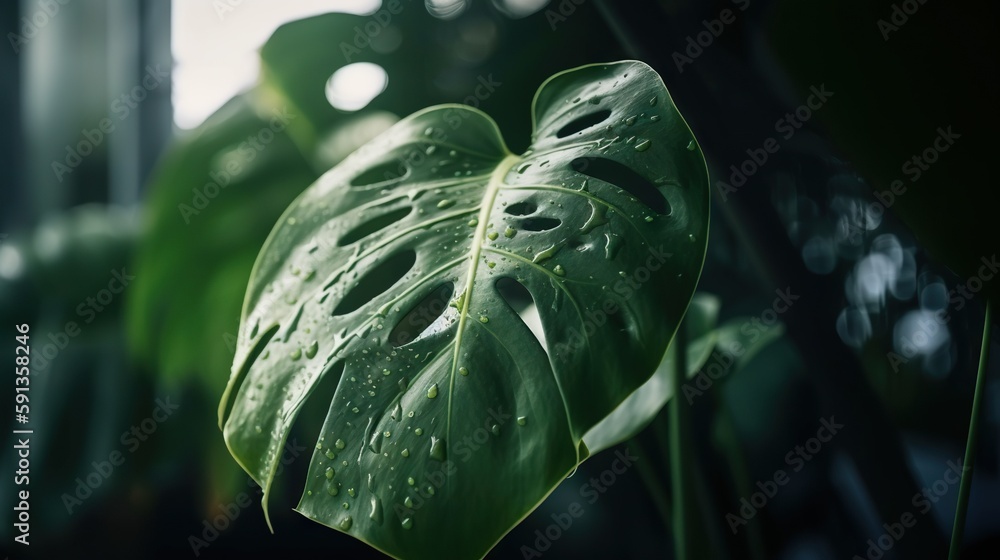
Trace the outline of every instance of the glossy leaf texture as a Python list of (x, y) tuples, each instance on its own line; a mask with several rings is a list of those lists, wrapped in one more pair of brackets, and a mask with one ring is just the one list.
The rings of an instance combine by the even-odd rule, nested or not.
[(410, 115), (328, 172), (298, 198), (282, 217), (259, 255), (247, 292), (231, 379), (220, 406), (220, 422), (230, 451), (247, 471), (269, 492), (283, 444), (306, 401), (329, 403), (325, 424), (311, 428), (317, 437), (298, 511), (399, 558), (479, 558), (550, 493), (588, 454), (583, 437), (653, 375), (692, 297), (703, 265), (708, 227), (709, 184), (703, 155), (658, 75), (642, 62), (629, 61), (580, 67), (551, 77), (535, 94), (531, 148), (521, 156), (510, 154), (494, 121), (480, 111), (459, 105), (436, 106)]

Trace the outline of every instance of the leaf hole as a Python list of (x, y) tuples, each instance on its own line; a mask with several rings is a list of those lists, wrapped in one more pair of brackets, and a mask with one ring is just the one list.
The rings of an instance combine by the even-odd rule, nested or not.
[(269, 342), (279, 330), (279, 325), (274, 325), (263, 334), (246, 358), (241, 367), (240, 371), (236, 374), (236, 378), (233, 382), (232, 389), (228, 393), (228, 399), (225, 405), (224, 411), (221, 417), (223, 425), (227, 422), (233, 406), (251, 366), (255, 363), (262, 352)]
[(437, 287), (404, 316), (389, 334), (389, 342), (395, 347), (401, 347), (425, 336), (439, 331), (448, 322), (443, 318), (449, 308), (449, 304), (454, 293), (454, 283), (448, 283)]
[(407, 175), (410, 172), (406, 165), (397, 160), (393, 160), (376, 165), (365, 171), (353, 178), (350, 182), (351, 187), (363, 187), (376, 184), (397, 181)]
[(521, 319), (524, 324), (531, 332), (538, 341), (543, 350), (549, 355), (549, 349), (536, 304), (530, 292), (523, 284), (509, 277), (498, 278), (495, 284), (495, 288), (501, 297)]
[(555, 218), (541, 217), (532, 217), (523, 220), (521, 223), (520, 228), (527, 231), (539, 232), (546, 231), (557, 228), (563, 222), (560, 220)]
[(517, 216), (523, 216), (532, 214), (537, 211), (537, 206), (534, 202), (528, 201), (522, 201), (510, 205), (504, 209), (506, 214)]
[(557, 138), (563, 138), (582, 131), (599, 124), (608, 119), (611, 114), (611, 110), (605, 109), (579, 117), (562, 127), (556, 134)]
[(375, 217), (357, 226), (344, 235), (336, 244), (341, 247), (352, 244), (381, 230), (398, 221), (412, 212), (412, 207), (404, 207), (386, 213), (380, 216)]
[(668, 215), (672, 212), (669, 203), (660, 191), (648, 180), (627, 166), (609, 159), (583, 157), (574, 159), (571, 163), (571, 167), (578, 172), (616, 186), (629, 193), (659, 215)]
[(416, 253), (412, 249), (393, 254), (377, 265), (362, 277), (347, 293), (338, 304), (332, 314), (334, 316), (340, 316), (348, 314), (367, 304), (393, 286), (411, 270), (416, 260)]

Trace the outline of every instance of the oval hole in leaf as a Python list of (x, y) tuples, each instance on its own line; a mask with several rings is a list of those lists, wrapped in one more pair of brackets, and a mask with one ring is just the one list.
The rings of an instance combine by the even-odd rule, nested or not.
[(670, 215), (671, 211), (669, 203), (660, 191), (648, 180), (625, 165), (609, 159), (584, 157), (574, 159), (571, 163), (571, 167), (576, 171), (616, 186), (629, 193), (659, 215)]
[(438, 321), (442, 318), (449, 308), (449, 303), (454, 293), (454, 283), (448, 283), (440, 286), (433, 291), (404, 316), (390, 333), (389, 340), (394, 347), (400, 347), (420, 338)]
[(279, 329), (279, 325), (274, 325), (264, 333), (252, 350), (245, 361), (236, 376), (231, 382), (231, 390), (227, 392), (228, 398), (221, 418), (224, 423), (227, 420), (232, 408), (233, 404), (237, 397), (242, 386), (244, 380), (250, 368)]
[[(322, 424), (326, 416), (334, 406), (334, 397), (345, 367), (345, 362), (340, 360), (328, 366), (320, 378), (303, 398), (303, 404), (295, 416), (285, 444), (281, 451), (280, 464), (275, 472), (274, 483), (277, 488), (284, 488), (285, 481), (294, 481), (304, 479), (308, 474), (309, 462), (307, 453), (304, 457), (296, 454), (295, 449), (298, 441), (307, 442), (306, 449), (311, 450), (317, 441), (314, 427)], [(284, 508), (295, 508), (298, 498), (293, 492), (276, 492), (271, 495), (269, 506), (277, 510)], [(324, 440), (322, 449), (330, 449), (335, 443), (331, 440)]]
[(502, 277), (497, 280), (495, 284), (497, 292), (518, 316), (538, 341), (544, 351), (548, 354), (548, 346), (537, 307), (529, 290), (519, 282), (512, 278)]
[(554, 229), (560, 225), (561, 225), (562, 221), (556, 218), (540, 217), (525, 218), (521, 223), (521, 229), (528, 231), (540, 232)]
[(405, 176), (410, 172), (406, 165), (396, 160), (392, 160), (374, 166), (368, 169), (351, 180), (350, 185), (353, 187), (363, 187), (381, 183), (397, 181)]
[(386, 213), (380, 216), (375, 217), (357, 226), (341, 237), (337, 245), (341, 247), (351, 244), (379, 231), (401, 219), (412, 212), (412, 207), (404, 207)]
[(525, 200), (527, 201), (522, 201), (512, 204), (505, 208), (505, 213), (516, 216), (530, 215), (537, 211), (537, 205), (533, 202)]
[(376, 266), (363, 276), (338, 304), (332, 314), (334, 316), (346, 315), (362, 307), (376, 297), (389, 289), (408, 273), (415, 263), (417, 254), (412, 250), (405, 250), (392, 255)]
[(605, 121), (611, 114), (611, 110), (605, 109), (579, 117), (562, 127), (556, 134), (557, 138), (563, 138), (584, 130)]

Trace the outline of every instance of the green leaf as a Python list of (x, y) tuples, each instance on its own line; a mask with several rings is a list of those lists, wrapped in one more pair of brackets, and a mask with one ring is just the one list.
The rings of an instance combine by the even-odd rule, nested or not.
[[(326, 174), (287, 209), (259, 255), (247, 293), (230, 384), (220, 406), (220, 424), (233, 457), (265, 488), (265, 508), (282, 446), (306, 400), (330, 403), (324, 426), (311, 428), (318, 438), (298, 510), (307, 517), (350, 534), (391, 555), (409, 558), (480, 558), (587, 457), (583, 436), (652, 376), (689, 303), (702, 268), (707, 238), (709, 185), (703, 156), (657, 73), (641, 62), (630, 61), (582, 67), (553, 76), (539, 90), (534, 100), (532, 146), (523, 156), (509, 153), (494, 122), (481, 111), (458, 105), (436, 106), (409, 116)], [(533, 304), (540, 326), (533, 331), (525, 321)]]

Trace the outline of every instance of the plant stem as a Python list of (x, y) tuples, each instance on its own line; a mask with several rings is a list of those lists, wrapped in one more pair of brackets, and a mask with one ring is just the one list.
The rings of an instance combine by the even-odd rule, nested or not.
[[(751, 479), (742, 447), (731, 412), (728, 407), (722, 387), (717, 387), (714, 393), (714, 398), (717, 414), (719, 444), (728, 462), (735, 489), (741, 496), (750, 496), (752, 492)], [(751, 559), (764, 560), (766, 556), (763, 537), (759, 523), (749, 523), (745, 530)]]
[(636, 451), (639, 458), (635, 464), (657, 510), (667, 530), (672, 528), (671, 507), (664, 488), (653, 464), (653, 458), (642, 445), (638, 437), (634, 437), (628, 442), (628, 447)]
[(992, 300), (987, 300), (980, 358), (975, 389), (965, 455), (963, 465), (961, 481), (948, 560), (958, 560), (960, 553), (968, 502), (973, 475), (973, 470), (978, 440), (978, 428), (982, 397), (989, 357), (990, 338), (992, 319)]
[(685, 408), (680, 397), (682, 393), (682, 383), (686, 379), (687, 363), (687, 335), (685, 325), (682, 319), (674, 340), (675, 352), (674, 372), (672, 377), (673, 389), (673, 397), (670, 402), (670, 451), (672, 494), (674, 510), (673, 515), (673, 530), (676, 556), (677, 560), (687, 560), (691, 559), (686, 523), (688, 519), (689, 497), (688, 486), (685, 475), (685, 459), (693, 451), (686, 441), (689, 436), (688, 423), (689, 410)]

